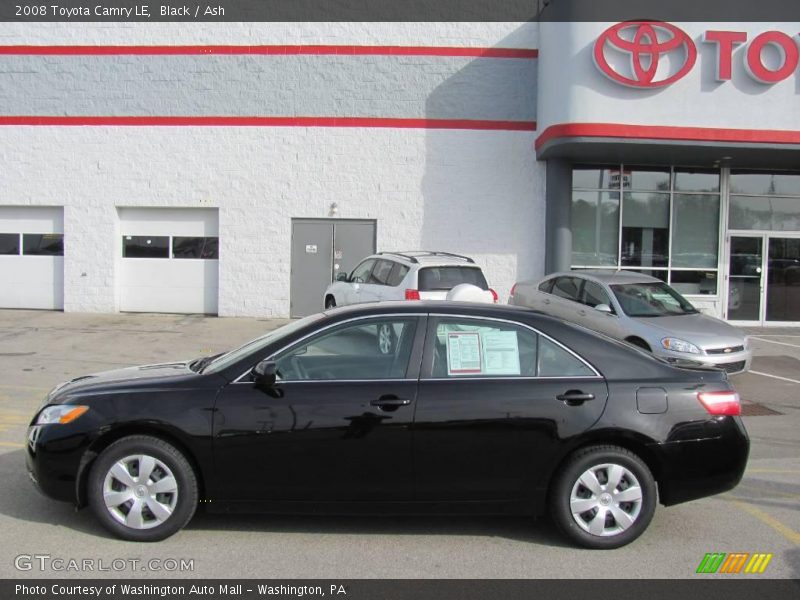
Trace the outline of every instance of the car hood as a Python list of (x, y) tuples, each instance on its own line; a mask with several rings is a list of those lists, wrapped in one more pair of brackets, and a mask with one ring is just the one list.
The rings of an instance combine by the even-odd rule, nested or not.
[(171, 382), (190, 377), (195, 377), (199, 375), (189, 368), (190, 361), (181, 361), (177, 362), (144, 365), (111, 370), (78, 377), (57, 386), (48, 394), (48, 401), (52, 402), (58, 398), (80, 393), (89, 393), (124, 387), (131, 383), (138, 385), (159, 384), (167, 385)]
[(728, 346), (744, 345), (745, 334), (740, 330), (718, 319), (702, 314), (693, 314), (656, 317), (634, 318), (633, 320), (642, 325), (661, 330), (664, 336), (672, 336), (683, 339), (703, 348), (720, 348)]

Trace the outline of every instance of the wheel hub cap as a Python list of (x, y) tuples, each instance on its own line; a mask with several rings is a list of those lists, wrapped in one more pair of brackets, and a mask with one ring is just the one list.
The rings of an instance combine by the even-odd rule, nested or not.
[(163, 461), (148, 455), (132, 455), (125, 457), (114, 463), (108, 471), (103, 483), (103, 499), (110, 515), (118, 522), (133, 529), (148, 529), (158, 526), (170, 518), (176, 508), (179, 494), (178, 483), (171, 470)]
[(571, 513), (576, 523), (585, 531), (598, 536), (613, 536), (624, 532), (636, 521), (642, 508), (643, 492), (638, 480), (631, 470), (619, 464), (607, 463), (594, 466), (583, 472), (573, 485), (569, 500)]

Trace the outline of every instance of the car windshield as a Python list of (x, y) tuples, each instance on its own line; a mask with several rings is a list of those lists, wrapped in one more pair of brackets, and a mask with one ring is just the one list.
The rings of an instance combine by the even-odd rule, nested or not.
[(272, 331), (245, 344), (236, 349), (220, 355), (206, 365), (201, 369), (203, 373), (213, 373), (221, 371), (252, 353), (260, 350), (269, 344), (293, 333), (314, 322), (323, 318), (322, 314), (315, 314), (290, 323)]
[(684, 298), (680, 294), (663, 282), (646, 283), (612, 284), (611, 288), (625, 314), (632, 317), (653, 317), (677, 315), (695, 314), (699, 312)]
[(439, 267), (426, 267), (419, 270), (418, 277), (418, 287), (419, 291), (448, 291), (457, 285), (465, 283), (474, 285), (484, 290), (488, 290), (488, 285), (484, 276), (480, 268), (476, 267), (454, 266), (441, 266)]

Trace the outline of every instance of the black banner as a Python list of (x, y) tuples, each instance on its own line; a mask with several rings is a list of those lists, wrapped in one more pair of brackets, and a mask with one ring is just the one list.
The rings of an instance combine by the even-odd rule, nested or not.
[(318, 598), (357, 600), (469, 600), (501, 598), (505, 600), (572, 600), (595, 597), (658, 600), (752, 600), (755, 596), (762, 600), (782, 600), (799, 597), (800, 582), (795, 580), (743, 579), (734, 575), (715, 579), (672, 580), (219, 580), (215, 579), (131, 580), (110, 579), (106, 580), (1, 580), (0, 597), (6, 600), (28, 598), (39, 600), (115, 600), (135, 598), (141, 600), (179, 600), (197, 598), (215, 599), (224, 598), (240, 600)]
[(795, 0), (573, 0), (211, 0), (207, 1), (189, 0), (4, 0), (0, 4), (0, 21), (41, 22), (91, 22), (114, 21), (148, 22), (171, 21), (181, 22), (310, 21), (454, 21), (470, 22), (483, 21), (619, 21), (635, 19), (649, 19), (673, 21), (800, 21), (800, 3)]

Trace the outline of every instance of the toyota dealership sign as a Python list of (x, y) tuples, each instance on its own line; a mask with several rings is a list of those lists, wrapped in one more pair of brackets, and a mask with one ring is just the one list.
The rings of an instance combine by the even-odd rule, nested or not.
[(595, 41), (593, 52), (594, 63), (601, 73), (618, 84), (641, 89), (659, 88), (672, 84), (687, 75), (696, 65), (698, 54), (698, 43), (707, 44), (714, 48), (717, 81), (726, 81), (732, 78), (734, 51), (744, 45), (745, 51), (741, 54), (745, 70), (753, 80), (763, 84), (772, 84), (785, 80), (797, 71), (800, 55), (797, 38), (780, 31), (765, 31), (749, 39), (747, 32), (723, 30), (707, 30), (699, 40), (693, 40), (685, 31), (670, 23), (655, 21), (629, 21), (616, 24), (605, 30)]

